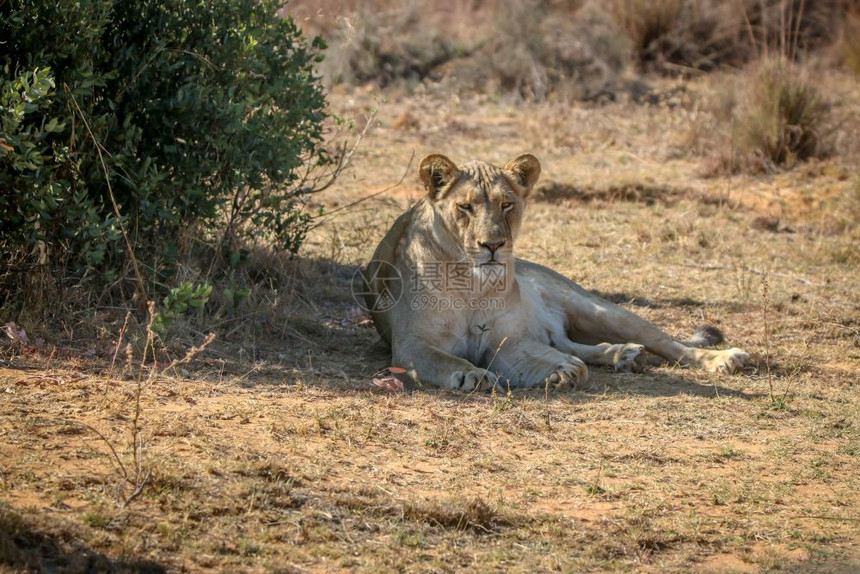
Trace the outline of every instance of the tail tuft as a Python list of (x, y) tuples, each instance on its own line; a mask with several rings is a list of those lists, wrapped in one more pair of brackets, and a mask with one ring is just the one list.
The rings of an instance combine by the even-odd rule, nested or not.
[(692, 337), (683, 343), (689, 346), (703, 348), (708, 347), (712, 347), (721, 343), (724, 341), (724, 337), (721, 331), (713, 325), (701, 325), (696, 330)]

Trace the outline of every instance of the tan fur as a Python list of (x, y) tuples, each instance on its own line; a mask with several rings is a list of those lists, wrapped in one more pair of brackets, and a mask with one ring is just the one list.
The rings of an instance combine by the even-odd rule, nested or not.
[[(407, 368), (414, 380), (431, 385), (468, 390), (501, 383), (513, 386), (574, 385), (587, 379), (586, 363), (611, 366), (618, 370), (641, 369), (645, 349), (674, 362), (729, 373), (744, 365), (749, 356), (739, 349), (717, 350), (699, 349), (676, 341), (656, 326), (626, 310), (589, 293), (574, 282), (541, 265), (514, 258), (513, 247), (520, 228), (527, 197), (542, 171), (538, 160), (530, 154), (521, 155), (501, 168), (477, 161), (457, 166), (443, 155), (435, 154), (423, 158), (418, 171), (428, 195), (399, 217), (379, 245), (364, 275), (369, 278), (367, 302), (380, 335), (392, 346), (393, 365)], [(398, 301), (392, 306), (380, 305), (383, 292)]]

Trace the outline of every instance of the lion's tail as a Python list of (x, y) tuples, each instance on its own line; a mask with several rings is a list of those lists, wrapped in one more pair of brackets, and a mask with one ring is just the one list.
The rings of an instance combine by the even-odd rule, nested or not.
[(696, 330), (692, 337), (682, 343), (688, 346), (701, 348), (712, 347), (718, 345), (724, 341), (724, 336), (720, 330), (714, 326), (710, 325), (701, 325)]

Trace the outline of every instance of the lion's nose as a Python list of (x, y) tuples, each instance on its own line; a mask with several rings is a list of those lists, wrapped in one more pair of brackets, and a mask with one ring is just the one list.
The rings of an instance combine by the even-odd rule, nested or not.
[(489, 250), (491, 254), (496, 254), (494, 253), (506, 243), (505, 239), (500, 241), (492, 242), (487, 242), (479, 243), (481, 246)]

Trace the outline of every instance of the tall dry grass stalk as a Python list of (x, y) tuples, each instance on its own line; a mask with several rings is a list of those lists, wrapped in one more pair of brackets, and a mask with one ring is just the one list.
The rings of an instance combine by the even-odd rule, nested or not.
[(841, 55), (847, 67), (856, 74), (860, 76), (860, 6), (854, 6), (848, 13), (844, 22), (841, 51)]
[(738, 98), (735, 126), (740, 159), (763, 168), (791, 166), (800, 161), (818, 156), (824, 151), (822, 138), (827, 108), (807, 69), (781, 57), (764, 57), (750, 68)]
[(767, 276), (762, 277), (762, 297), (763, 303), (762, 310), (762, 314), (764, 333), (765, 357), (765, 366), (770, 399), (772, 404), (776, 402), (770, 365), (771, 355), (770, 340), (771, 331), (770, 310), (771, 306), (770, 285)]

